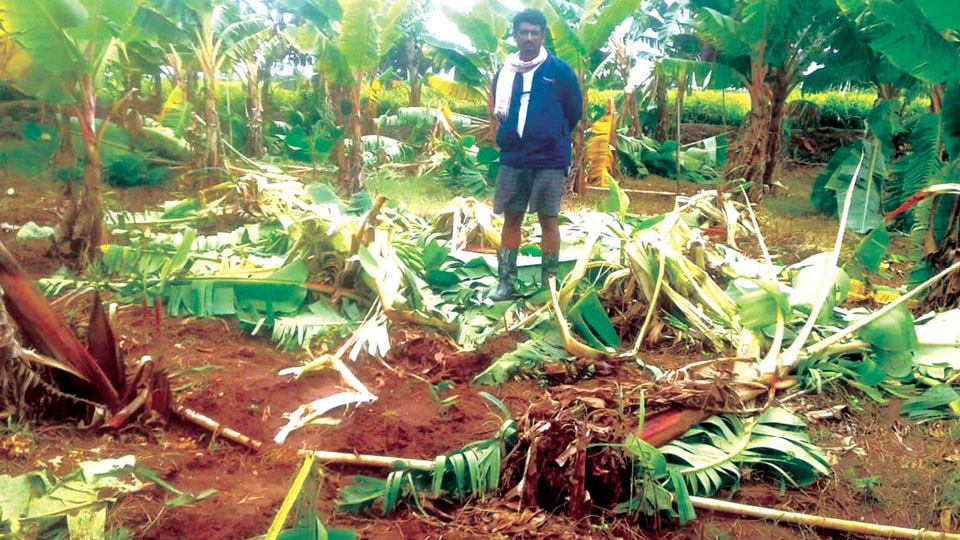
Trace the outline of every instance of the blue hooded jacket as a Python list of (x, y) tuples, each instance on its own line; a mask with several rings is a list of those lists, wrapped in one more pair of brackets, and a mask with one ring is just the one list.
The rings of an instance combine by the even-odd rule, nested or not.
[[(571, 134), (583, 114), (582, 93), (575, 73), (567, 63), (550, 53), (547, 59), (535, 70), (531, 88), (523, 137), (517, 134), (518, 116), (523, 77), (518, 74), (515, 79), (508, 117), (499, 125), (496, 140), (501, 152), (500, 164), (516, 168), (568, 168), (571, 160)], [(493, 81), (493, 90), (495, 94), (499, 70)]]

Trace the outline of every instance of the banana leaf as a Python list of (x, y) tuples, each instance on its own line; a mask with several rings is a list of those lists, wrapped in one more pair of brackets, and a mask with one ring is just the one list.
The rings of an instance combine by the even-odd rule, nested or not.
[(713, 416), (688, 431), (680, 439), (659, 448), (673, 468), (678, 466), (691, 494), (713, 495), (721, 488), (738, 485), (743, 467), (758, 468), (769, 472), (791, 485), (800, 486), (812, 483), (820, 475), (829, 476), (830, 470), (826, 454), (813, 444), (801, 419), (782, 408), (774, 407), (754, 418), (744, 419), (734, 415)]
[(872, 352), (876, 356), (881, 368), (891, 376), (899, 378), (908, 376), (913, 371), (913, 355), (918, 343), (917, 335), (913, 317), (906, 307), (899, 306), (877, 320), (870, 323), (859, 331), (859, 337), (872, 345)]
[(534, 370), (544, 362), (565, 360), (571, 358), (561, 345), (554, 344), (551, 339), (530, 339), (519, 344), (515, 350), (502, 355), (498, 358), (486, 369), (473, 379), (474, 384), (489, 386), (499, 385), (511, 380), (514, 374), (521, 371), (525, 372)]
[(591, 289), (582, 295), (572, 307), (567, 310), (567, 317), (577, 332), (593, 347), (600, 350), (610, 349), (618, 350), (620, 346), (619, 335), (613, 326), (595, 289)]
[(307, 271), (303, 261), (297, 261), (265, 277), (209, 276), (173, 279), (165, 292), (167, 299), (167, 308), (171, 316), (179, 316), (181, 312), (186, 311), (200, 317), (237, 314), (244, 323), (257, 324), (265, 317), (270, 325), (278, 314), (294, 314), (300, 310), (306, 298), (307, 290), (304, 286), (307, 276)]
[(76, 470), (60, 479), (52, 479), (43, 471), (36, 471), (17, 476), (0, 475), (0, 529), (17, 531), (27, 524), (38, 524), (51, 538), (65, 535), (74, 538), (103, 538), (105, 534), (105, 519), (107, 506), (121, 495), (142, 489), (150, 480), (164, 489), (182, 495), (179, 491), (160, 479), (154, 472), (141, 466), (132, 454), (120, 458), (81, 462)]
[(852, 152), (834, 169), (823, 187), (835, 191), (837, 202), (836, 208), (842, 208), (849, 183), (855, 181), (856, 185), (852, 195), (853, 200), (850, 206), (847, 228), (863, 234), (872, 230), (882, 224), (881, 203), (881, 187), (888, 174), (886, 166), (887, 159), (883, 152), (868, 141), (860, 141), (863, 153), (863, 164), (856, 179), (853, 177), (860, 159), (860, 153)]

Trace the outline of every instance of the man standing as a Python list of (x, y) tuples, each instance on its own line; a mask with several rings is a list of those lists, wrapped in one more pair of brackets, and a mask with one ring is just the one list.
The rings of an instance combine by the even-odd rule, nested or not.
[(539, 10), (527, 9), (517, 14), (512, 21), (513, 33), (519, 51), (509, 55), (493, 81), (494, 112), (500, 122), (496, 141), (501, 150), (499, 171), (494, 196), (494, 213), (504, 213), (504, 224), (498, 253), (498, 287), (489, 297), (496, 302), (516, 297), (517, 258), (521, 237), (521, 229), (525, 211), (536, 212), (541, 227), (542, 285), (546, 286), (548, 278), (556, 275), (559, 261), (559, 219), (560, 203), (571, 159), (571, 135), (583, 113), (582, 94), (576, 75), (568, 64), (548, 52), (543, 46), (546, 33), (546, 18)]

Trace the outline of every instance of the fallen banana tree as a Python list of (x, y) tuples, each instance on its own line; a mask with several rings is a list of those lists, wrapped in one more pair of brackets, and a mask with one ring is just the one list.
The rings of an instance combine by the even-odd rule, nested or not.
[[(602, 283), (601, 294), (612, 289), (642, 299), (648, 310), (632, 350), (620, 358), (636, 358), (657, 318), (681, 320), (703, 337), (709, 333), (717, 350), (735, 348), (741, 356), (716, 359), (669, 372), (646, 386), (608, 388), (605, 395), (570, 387), (551, 391), (520, 420), (518, 443), (504, 467), (504, 481), (526, 504), (565, 512), (578, 519), (597, 506), (654, 518), (664, 511), (684, 521), (693, 517), (693, 508), (712, 506), (698, 495), (738, 483), (740, 464), (764, 470), (790, 484), (800, 487), (829, 472), (825, 457), (803, 432), (803, 422), (781, 409), (771, 408), (776, 392), (798, 385), (797, 366), (806, 369), (856, 354), (888, 376), (903, 377), (914, 373), (913, 362), (903, 361), (917, 344), (914, 321), (901, 305), (960, 266), (956, 264), (872, 315), (842, 309), (845, 274), (838, 268), (843, 221), (833, 253), (787, 268), (790, 286), (777, 279), (782, 269), (747, 261), (732, 252), (712, 248), (691, 221), (672, 214), (630, 230), (612, 225), (609, 238), (594, 234), (584, 242), (581, 255), (558, 289), (549, 287), (549, 304), (531, 307), (512, 326), (542, 335), (551, 327), (559, 331), (561, 343), (532, 342), (530, 356), (553, 350), (579, 357), (610, 358), (618, 352), (603, 341), (600, 323), (585, 330), (570, 324), (569, 309), (591, 293), (583, 293), (585, 283)], [(524, 358), (511, 367), (498, 360), (477, 381), (505, 382), (523, 366)], [(739, 215), (727, 204), (718, 212), (703, 212), (703, 198), (688, 206), (714, 220)], [(824, 518), (788, 516), (798, 522), (829, 526), (851, 526)], [(916, 534), (908, 529), (867, 527), (853, 530), (868, 533), (882, 529), (892, 535)], [(393, 462), (400, 470), (428, 470), (426, 462)], [(789, 325), (801, 326), (789, 347), (783, 348)], [(716, 274), (725, 275), (731, 286), (724, 290), (712, 279)], [(628, 418), (640, 418), (641, 427), (630, 430)], [(737, 230), (728, 223), (719, 222), (718, 230)], [(419, 489), (412, 485), (408, 491), (416, 496)]]
[[(87, 344), (82, 343), (35, 286), (32, 280), (0, 242), (0, 377), (0, 404), (7, 411), (22, 417), (33, 414), (62, 415), (76, 419), (89, 426), (118, 430), (139, 416), (147, 423), (165, 424), (171, 413), (257, 451), (263, 444), (235, 431), (196, 411), (178, 404), (172, 399), (169, 378), (152, 357), (145, 356), (129, 370), (122, 356), (108, 315), (97, 292), (92, 293), (91, 315), (87, 328)], [(159, 326), (159, 302), (151, 315)], [(26, 340), (22, 345), (20, 335)]]

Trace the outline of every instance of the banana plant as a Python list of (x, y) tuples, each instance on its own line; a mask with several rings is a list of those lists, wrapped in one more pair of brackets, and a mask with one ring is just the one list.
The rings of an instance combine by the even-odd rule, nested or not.
[[(200, 92), (186, 91), (187, 97), (195, 99), (194, 110), (198, 111), (203, 128), (202, 144), (196, 149), (198, 153), (196, 157), (198, 164), (213, 170), (221, 169), (223, 165), (221, 122), (217, 103), (218, 79), (236, 65), (249, 58), (255, 49), (268, 41), (273, 32), (272, 28), (258, 18), (243, 17), (238, 4), (215, 0), (159, 0), (155, 8), (144, 9), (155, 23), (178, 29), (181, 41), (172, 44), (176, 49), (176, 55), (186, 70), (197, 70), (202, 75)], [(188, 75), (184, 77), (187, 84), (192, 84), (194, 77)], [(255, 77), (255, 72), (248, 72), (248, 78)]]
[(63, 105), (79, 122), (84, 163), (82, 188), (78, 200), (73, 200), (61, 223), (55, 240), (58, 248), (84, 262), (96, 256), (104, 235), (102, 190), (103, 176), (100, 149), (105, 126), (96, 119), (97, 92), (103, 81), (105, 65), (123, 39), (125, 30), (131, 27), (141, 2), (112, 0), (32, 0), (24, 1), (2, 0), (0, 6), (0, 39), (11, 52), (0, 61), (0, 78), (22, 92), (52, 105)]
[(959, 29), (960, 5), (932, 0), (879, 0), (875, 1), (855, 0), (835, 0), (844, 16), (852, 20), (864, 35), (870, 47), (881, 53), (894, 65), (923, 81), (934, 84), (957, 80), (960, 76), (960, 54), (956, 40), (950, 36)]
[[(861, 0), (836, 0), (842, 12), (859, 30), (868, 46), (901, 70), (927, 84), (947, 88), (942, 95), (942, 114), (938, 114), (936, 99), (931, 102), (932, 115), (919, 120), (912, 136), (911, 151), (906, 158), (894, 166), (895, 171), (901, 173), (903, 205), (910, 202), (910, 190), (919, 195), (922, 189), (941, 184), (946, 185), (957, 182), (960, 177), (960, 125), (957, 119), (960, 107), (960, 49), (954, 37), (959, 30), (960, 5), (929, 0), (880, 0), (868, 2)], [(928, 198), (918, 204), (913, 217), (916, 222), (911, 231), (918, 245), (928, 246), (917, 257), (916, 266), (910, 277), (911, 284), (917, 284), (932, 275), (951, 266), (957, 260), (953, 247), (960, 230), (960, 222), (954, 210), (957, 197), (945, 194)], [(955, 274), (934, 286), (926, 295), (926, 304), (931, 307), (949, 307), (958, 304), (953, 291), (960, 278)], [(942, 160), (942, 149), (946, 149), (947, 163)]]
[[(451, 99), (479, 100), (486, 103), (492, 111), (491, 95), (490, 91), (494, 74), (509, 52), (506, 42), (501, 38), (509, 33), (508, 23), (513, 9), (498, 0), (477, 0), (469, 12), (462, 12), (446, 5), (441, 7), (443, 14), (454, 23), (470, 44), (466, 46), (441, 39), (429, 34), (423, 36), (438, 70), (447, 70), (453, 67), (453, 78), (442, 77), (436, 73), (428, 77), (427, 83), (430, 88)], [(497, 125), (496, 118), (490, 114), (489, 134), (491, 139), (495, 136)]]
[(772, 182), (778, 166), (782, 140), (782, 125), (787, 97), (802, 80), (802, 74), (810, 66), (818, 51), (826, 49), (831, 42), (830, 24), (838, 12), (835, 0), (817, 0), (801, 3), (785, 0), (737, 0), (720, 5), (706, 0), (692, 0), (699, 9), (696, 25), (703, 39), (711, 44), (718, 53), (717, 62), (727, 64), (737, 72), (751, 99), (750, 124), (737, 139), (726, 167), (726, 175), (731, 178), (742, 178), (750, 184), (750, 198), (755, 201), (761, 200), (764, 192)]
[[(278, 7), (301, 18), (305, 24), (288, 28), (285, 33), (290, 42), (302, 52), (316, 55), (318, 59), (316, 67), (328, 85), (328, 99), (339, 123), (343, 126), (344, 138), (338, 140), (333, 148), (332, 157), (339, 169), (339, 189), (342, 195), (354, 194), (363, 187), (363, 158), (361, 88), (366, 77), (375, 75), (384, 52), (392, 48), (401, 36), (397, 24), (405, 9), (406, 0), (382, 3), (378, 0), (342, 0), (339, 4), (309, 0), (305, 1), (281, 0)], [(349, 114), (341, 113), (341, 104), (345, 101), (349, 103)]]
[(389, 64), (398, 78), (405, 75), (409, 90), (409, 97), (408, 106), (417, 107), (421, 105), (422, 92), (429, 60), (425, 54), (425, 37), (428, 33), (427, 27), (428, 21), (427, 16), (432, 7), (429, 2), (408, 2), (404, 11), (397, 22), (399, 33), (396, 43), (390, 48), (386, 48), (385, 62)]

